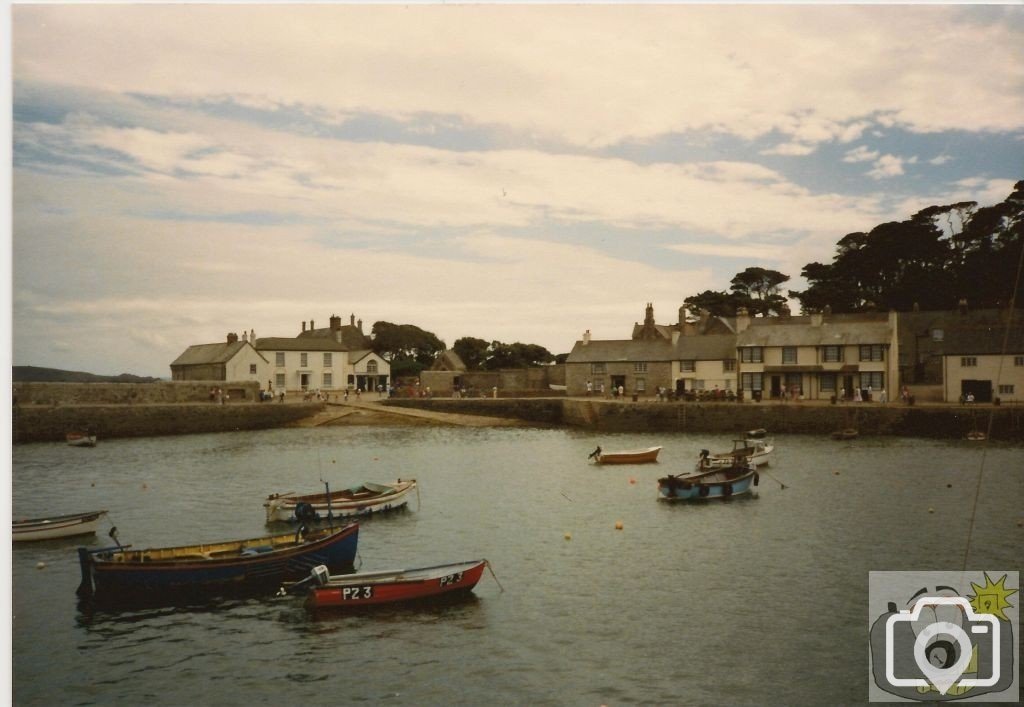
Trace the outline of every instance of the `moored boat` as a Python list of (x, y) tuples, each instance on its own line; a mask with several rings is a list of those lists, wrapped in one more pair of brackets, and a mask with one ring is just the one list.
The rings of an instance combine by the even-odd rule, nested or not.
[(593, 458), (597, 464), (631, 464), (650, 463), (657, 462), (658, 455), (662, 448), (661, 446), (650, 447), (645, 449), (624, 451), (604, 452), (599, 445), (588, 457)]
[(95, 447), (97, 443), (97, 436), (90, 431), (71, 431), (66, 434), (66, 440), (69, 446), (86, 447)]
[(757, 437), (749, 437), (739, 440), (734, 440), (733, 449), (729, 452), (713, 454), (708, 457), (708, 465), (718, 467), (725, 467), (733, 465), (737, 456), (741, 457), (745, 463), (751, 466), (757, 466), (768, 464), (775, 445), (772, 440), (763, 436)]
[(399, 479), (393, 483), (380, 483), (368, 482), (343, 490), (332, 492), (327, 488), (324, 493), (296, 495), (292, 492), (269, 495), (264, 505), (267, 522), (308, 522), (323, 518), (342, 518), (364, 515), (396, 509), (407, 505), (410, 492), (417, 488), (416, 479)]
[(16, 520), (12, 521), (12, 542), (45, 540), (94, 534), (101, 517), (107, 514), (106, 510), (69, 514), (45, 518)]
[(351, 607), (412, 601), (471, 591), (480, 579), (488, 561), (482, 559), (420, 568), (355, 573), (347, 575), (330, 575), (325, 567), (314, 568), (309, 579), (282, 591), (291, 591), (309, 583), (306, 605), (312, 609), (328, 607)]
[(727, 498), (744, 494), (750, 492), (752, 487), (759, 484), (759, 474), (750, 466), (741, 465), (721, 468), (713, 468), (691, 474), (669, 475), (658, 480), (659, 500), (672, 501), (701, 500), (707, 499)]
[[(349, 571), (354, 567), (358, 537), (358, 524), (353, 523), (340, 528), (308, 530), (303, 526), (295, 533), (183, 546), (134, 550), (121, 545), (94, 550), (82, 547), (78, 549), (82, 579), (78, 592), (79, 596), (111, 596), (145, 600), (155, 595), (171, 594), (176, 598), (185, 595), (210, 595), (274, 590), (284, 582), (302, 579), (315, 566), (323, 564), (335, 572)], [(116, 528), (109, 535), (117, 541)]]

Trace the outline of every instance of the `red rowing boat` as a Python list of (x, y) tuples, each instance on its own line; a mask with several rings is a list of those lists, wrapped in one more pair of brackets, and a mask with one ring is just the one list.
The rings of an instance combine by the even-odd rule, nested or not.
[[(309, 591), (306, 602), (308, 608), (364, 606), (410, 601), (471, 591), (480, 579), (487, 561), (482, 559), (478, 560), (412, 569), (365, 572), (346, 575), (330, 575), (325, 567), (320, 566), (313, 569), (310, 579), (314, 585)], [(292, 585), (291, 591), (300, 585)]]

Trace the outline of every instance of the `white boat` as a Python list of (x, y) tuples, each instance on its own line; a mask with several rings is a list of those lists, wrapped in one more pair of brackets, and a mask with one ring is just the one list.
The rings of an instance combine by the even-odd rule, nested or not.
[(367, 482), (345, 490), (295, 496), (294, 492), (269, 495), (264, 505), (267, 522), (309, 522), (324, 518), (343, 518), (368, 514), (400, 508), (407, 504), (409, 493), (418, 486), (415, 479), (399, 480), (393, 483), (379, 483)]
[(19, 520), (12, 521), (12, 538), (13, 542), (45, 540), (91, 534), (95, 533), (99, 520), (108, 511), (97, 511), (64, 515), (47, 518)]
[(95, 447), (97, 443), (97, 436), (90, 431), (81, 432), (79, 431), (74, 431), (66, 433), (66, 440), (69, 445), (81, 447)]
[(755, 432), (762, 433), (763, 429), (749, 432), (747, 438), (740, 440), (735, 440), (733, 448), (730, 452), (719, 453), (710, 455), (707, 460), (708, 465), (714, 467), (726, 467), (733, 466), (737, 456), (741, 457), (743, 462), (748, 466), (754, 467), (769, 464), (770, 456), (774, 449), (774, 444), (772, 440), (762, 435), (756, 436), (750, 436)]

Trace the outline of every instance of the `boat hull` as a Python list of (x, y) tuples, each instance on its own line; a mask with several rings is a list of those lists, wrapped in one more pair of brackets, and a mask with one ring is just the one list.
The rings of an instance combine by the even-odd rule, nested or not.
[(760, 466), (768, 464), (774, 448), (774, 444), (766, 444), (756, 440), (752, 440), (753, 444), (747, 448), (734, 450), (733, 452), (717, 454), (710, 456), (708, 462), (713, 467), (729, 467), (733, 465), (737, 454), (741, 455), (745, 463), (749, 466)]
[(628, 451), (603, 453), (595, 458), (595, 463), (603, 465), (612, 464), (631, 464), (652, 463), (656, 462), (662, 447), (658, 446), (643, 450)]
[(325, 585), (313, 587), (307, 596), (306, 604), (310, 609), (369, 606), (422, 600), (471, 591), (479, 581), (487, 562), (482, 560), (426, 568), (383, 572), (361, 573), (345, 576), (331, 576)]
[(97, 443), (97, 436), (84, 433), (79, 433), (73, 432), (67, 434), (66, 437), (67, 444), (71, 446), (84, 447), (95, 447)]
[[(376, 484), (368, 483), (359, 488), (369, 489), (371, 494), (364, 497), (352, 494), (351, 490), (341, 491), (332, 493), (330, 503), (327, 502), (327, 494), (311, 494), (302, 496), (286, 495), (270, 495), (264, 505), (267, 523), (278, 522), (298, 523), (296, 511), (300, 504), (308, 504), (317, 517), (341, 519), (362, 516), (399, 509), (407, 505), (410, 493), (416, 488), (416, 480), (399, 481), (391, 484)], [(354, 495), (349, 499), (346, 495)]]
[(724, 499), (749, 493), (759, 483), (759, 475), (753, 469), (740, 467), (718, 470), (694, 475), (677, 477), (670, 476), (658, 480), (658, 499), (671, 502), (697, 500)]
[(51, 518), (24, 520), (12, 522), (12, 542), (47, 540), (95, 534), (100, 518), (106, 514), (106, 510), (100, 511), (59, 516)]
[(325, 565), (334, 573), (353, 569), (358, 540), (358, 524), (353, 523), (341, 529), (314, 531), (296, 543), (297, 533), (214, 544), (140, 550), (109, 548), (98, 550), (78, 549), (83, 578), (78, 592), (81, 596), (142, 598), (153, 595), (202, 595), (272, 591), (283, 583), (304, 578), (316, 565)]

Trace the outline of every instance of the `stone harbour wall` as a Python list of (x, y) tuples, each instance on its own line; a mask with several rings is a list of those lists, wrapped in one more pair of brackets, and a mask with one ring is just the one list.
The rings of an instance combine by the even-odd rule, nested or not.
[(972, 430), (987, 431), (990, 412), (993, 416), (992, 440), (1024, 442), (1024, 406), (932, 406), (828, 404), (704, 403), (630, 402), (577, 399), (431, 399), (388, 400), (387, 404), (457, 413), (516, 418), (540, 424), (561, 425), (616, 432), (677, 431), (684, 432), (739, 433), (749, 429), (765, 428), (776, 434), (828, 434), (839, 429), (856, 428), (864, 436), (882, 435), (933, 438), (963, 438)]
[(221, 405), (208, 403), (119, 405), (15, 405), (13, 411), (13, 443), (63, 441), (67, 432), (89, 428), (102, 440), (112, 438), (173, 435), (263, 429), (287, 426), (324, 410), (324, 403), (232, 403)]

